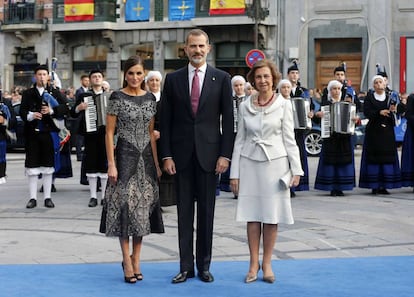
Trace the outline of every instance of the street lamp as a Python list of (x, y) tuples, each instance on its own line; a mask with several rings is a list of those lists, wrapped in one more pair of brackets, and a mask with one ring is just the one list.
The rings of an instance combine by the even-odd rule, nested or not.
[(246, 13), (249, 18), (253, 19), (255, 23), (254, 32), (254, 43), (255, 49), (258, 49), (258, 41), (259, 33), (258, 26), (260, 22), (266, 19), (266, 18), (269, 14), (269, 10), (266, 4), (266, 7), (262, 7), (262, 1), (260, 0), (246, 0)]

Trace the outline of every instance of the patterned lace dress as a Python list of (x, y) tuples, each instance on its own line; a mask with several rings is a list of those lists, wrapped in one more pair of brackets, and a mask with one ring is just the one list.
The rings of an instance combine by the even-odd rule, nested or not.
[(159, 204), (159, 191), (156, 170), (150, 143), (149, 124), (156, 111), (155, 97), (150, 92), (142, 96), (131, 96), (119, 91), (114, 91), (111, 96), (108, 105), (107, 114), (117, 115), (116, 130), (117, 140), (116, 144), (115, 157), (118, 174), (118, 180), (116, 185), (108, 184), (105, 194), (104, 207), (107, 213), (101, 217), (105, 221), (100, 223), (105, 226), (104, 232), (108, 236), (126, 237), (131, 236), (143, 236), (151, 233), (163, 233), (164, 229)]

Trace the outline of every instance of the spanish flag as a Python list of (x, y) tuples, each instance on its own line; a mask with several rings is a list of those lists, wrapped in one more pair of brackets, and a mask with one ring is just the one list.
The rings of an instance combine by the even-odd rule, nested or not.
[(210, 7), (209, 14), (212, 15), (223, 15), (240, 14), (244, 14), (245, 12), (245, 1), (243, 0), (210, 0)]
[(64, 20), (68, 22), (89, 21), (94, 19), (94, 0), (64, 0)]

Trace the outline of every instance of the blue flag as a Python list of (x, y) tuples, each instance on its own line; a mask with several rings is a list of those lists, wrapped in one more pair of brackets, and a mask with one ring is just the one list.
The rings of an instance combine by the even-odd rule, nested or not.
[(195, 17), (195, 0), (170, 0), (169, 3), (169, 19), (170, 21), (185, 20), (189, 20)]
[(127, 0), (125, 7), (125, 21), (129, 22), (134, 21), (147, 21), (149, 20), (150, 10), (150, 0)]

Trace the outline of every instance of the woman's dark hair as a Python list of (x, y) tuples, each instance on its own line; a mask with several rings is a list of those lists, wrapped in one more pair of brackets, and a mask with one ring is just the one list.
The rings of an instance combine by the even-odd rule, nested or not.
[(272, 75), (273, 83), (273, 90), (275, 90), (281, 78), (281, 74), (278, 70), (276, 65), (272, 61), (267, 59), (263, 59), (256, 62), (248, 73), (247, 75), (247, 79), (253, 87), (257, 90), (255, 86), (255, 74), (256, 70), (260, 68), (267, 67), (270, 69)]
[[(144, 69), (144, 63), (142, 59), (138, 56), (131, 56), (125, 61), (123, 69), (124, 73), (123, 82), (123, 87), (124, 89), (127, 85), (127, 83), (125, 79), (127, 73), (130, 68), (136, 65), (141, 65)], [(143, 81), (140, 88), (145, 89), (145, 80), (143, 80)]]

